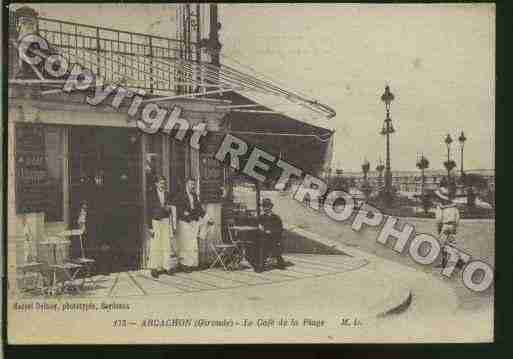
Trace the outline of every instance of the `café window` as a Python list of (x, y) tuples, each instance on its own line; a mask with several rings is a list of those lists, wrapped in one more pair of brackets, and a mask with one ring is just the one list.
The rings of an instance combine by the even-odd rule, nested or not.
[(63, 221), (63, 129), (58, 127), (35, 124), (16, 124), (16, 133), (15, 153), (16, 161), (16, 207), (19, 214), (25, 213), (44, 212), (46, 222)]

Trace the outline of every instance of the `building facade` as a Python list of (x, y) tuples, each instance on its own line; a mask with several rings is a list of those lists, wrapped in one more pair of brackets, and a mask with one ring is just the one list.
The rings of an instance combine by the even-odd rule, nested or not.
[[(316, 173), (331, 156), (331, 131), (284, 116), (266, 118), (273, 110), (254, 103), (242, 103), (218, 94), (232, 90), (219, 82), (221, 67), (203, 63), (199, 42), (190, 43), (190, 35), (178, 40), (38, 17), (32, 9), (24, 7), (10, 14), (8, 134), (8, 263), (9, 279), (16, 278), (15, 272), (36, 258), (56, 262), (72, 254), (78, 249), (57, 246), (55, 239), (65, 231), (79, 227), (81, 210), (86, 204), (88, 222), (93, 224), (88, 230), (86, 241), (87, 256), (93, 257), (104, 273), (147, 268), (150, 239), (147, 214), (148, 193), (159, 176), (166, 177), (171, 194), (181, 192), (187, 178), (196, 179), (202, 204), (214, 225), (209, 237), (211, 241), (222, 241), (225, 231), (224, 206), (230, 186), (229, 178), (233, 173), (214, 157), (225, 135), (232, 132), (231, 124), (237, 119), (239, 134), (256, 146), (271, 146), (279, 136), (294, 134), (305, 139), (305, 145), (320, 137), (322, 144), (314, 149), (309, 170)], [(95, 86), (68, 92), (62, 90), (70, 72), (55, 80), (44, 65), (29, 66), (19, 59), (17, 46), (22, 38), (30, 34), (37, 34), (48, 41), (47, 55), (60, 55), (69, 62), (88, 69), (95, 79), (102, 78), (105, 84), (143, 94), (142, 101), (158, 104), (158, 108), (169, 114), (177, 113), (175, 126), (168, 120), (154, 131), (145, 131), (140, 128), (141, 111), (130, 113), (133, 103), (126, 99), (117, 103), (114, 93), (98, 104), (92, 105), (86, 98), (96, 97)], [(279, 90), (280, 96), (335, 116), (334, 111), (316, 102)], [(259, 90), (276, 96), (275, 87), (259, 84)], [(217, 41), (206, 41), (207, 51), (210, 44), (218, 50)], [(185, 20), (190, 19), (190, 6), (186, 5)], [(291, 140), (297, 156), (298, 141)], [(280, 148), (276, 155), (293, 161), (293, 157), (283, 157)], [(245, 80), (247, 75), (237, 72), (238, 79)], [(266, 132), (267, 140), (262, 140), (262, 127)], [(14, 290), (16, 283), (10, 279), (9, 286)], [(212, 64), (216, 61), (215, 51), (211, 56)], [(208, 257), (208, 248), (200, 248)], [(240, 127), (244, 121), (252, 125)], [(208, 91), (211, 87), (224, 89)], [(249, 106), (257, 109), (245, 110)]]
[[(230, 103), (224, 100), (181, 97), (159, 101), (164, 97), (151, 90), (145, 98), (157, 101), (159, 108), (170, 112), (178, 110), (182, 125), (151, 134), (138, 128), (139, 113), (132, 117), (128, 113), (130, 102), (125, 101), (115, 108), (112, 104), (112, 98), (96, 106), (88, 104), (85, 98), (94, 96), (94, 88), (66, 93), (49, 81), (44, 66), (36, 67), (44, 79), (27, 72), (19, 58), (15, 42), (22, 34), (24, 17), (31, 17), (37, 26), (43, 21), (35, 14), (23, 12), (11, 15), (11, 25), (9, 55), (8, 154), (8, 265), (10, 278), (15, 278), (16, 270), (32, 259), (52, 256), (56, 257), (72, 255), (75, 248), (52, 248), (50, 243), (65, 230), (77, 228), (81, 206), (86, 202), (88, 209), (88, 221), (95, 223), (86, 238), (87, 255), (96, 259), (99, 266), (108, 267), (106, 271), (117, 271), (141, 269), (147, 266), (149, 240), (147, 216), (147, 194), (158, 176), (166, 177), (172, 194), (182, 190), (186, 178), (196, 178), (202, 202), (208, 214), (215, 224), (211, 234), (213, 240), (221, 240), (221, 205), (224, 182), (224, 167), (214, 159), (215, 152), (226, 131), (223, 120), (228, 110), (219, 107)], [(198, 147), (191, 146), (194, 129), (202, 124), (204, 132)], [(140, 81), (140, 87), (148, 91), (154, 82)], [(27, 243), (30, 239), (32, 256), (27, 257)], [(104, 69), (98, 66), (94, 70), (101, 73)], [(15, 288), (16, 282), (10, 282), (10, 287)]]

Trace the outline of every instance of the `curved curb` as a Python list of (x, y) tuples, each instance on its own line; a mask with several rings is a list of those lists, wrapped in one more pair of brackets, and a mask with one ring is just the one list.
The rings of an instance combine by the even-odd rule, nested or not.
[[(297, 226), (286, 225), (286, 229), (297, 234), (308, 238), (313, 241), (328, 247), (345, 255), (352, 257), (364, 258), (368, 261), (372, 256), (366, 253), (350, 248), (333, 240), (328, 239), (317, 234), (297, 227)], [(377, 318), (382, 318), (391, 315), (403, 313), (405, 311), (409, 308), (413, 300), (413, 295), (410, 289), (406, 288), (396, 288), (392, 291), (392, 295), (383, 302), (385, 306), (389, 306), (390, 308), (379, 311), (376, 315)]]
[(378, 314), (377, 317), (379, 318), (383, 318), (392, 315), (400, 314), (407, 310), (410, 306), (412, 302), (413, 298), (412, 292), (408, 290), (408, 296), (399, 304), (385, 311)]

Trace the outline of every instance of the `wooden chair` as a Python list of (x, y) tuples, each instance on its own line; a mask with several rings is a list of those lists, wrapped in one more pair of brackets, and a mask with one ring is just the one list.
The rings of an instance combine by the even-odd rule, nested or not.
[[(39, 262), (37, 258), (37, 253), (34, 253), (34, 246), (37, 246), (36, 242), (29, 225), (24, 217), (23, 228), (23, 236), (19, 236), (22, 240), (23, 245), (22, 246), (19, 240), (16, 245), (21, 247), (18, 249), (22, 252), (22, 256), (19, 258), (23, 260), (23, 262), (17, 265), (17, 271), (19, 274), (19, 289), (22, 291), (31, 291), (36, 290), (41, 292), (44, 288), (44, 282), (43, 271), (44, 263)], [(28, 282), (32, 282), (32, 286), (28, 285)]]
[(220, 264), (226, 272), (232, 268), (233, 256), (234, 252), (237, 250), (237, 246), (232, 243), (224, 243), (220, 244), (210, 243), (211, 249), (215, 256), (215, 260), (211, 264), (209, 268), (212, 268), (219, 264)]
[(246, 247), (252, 243), (239, 239), (238, 231), (233, 224), (228, 224), (228, 242), (221, 244), (212, 244), (212, 248), (216, 256), (216, 260), (212, 263), (211, 268), (220, 263), (225, 270), (235, 270), (241, 268), (241, 263), (245, 260), (250, 263), (246, 253)]
[(233, 227), (233, 221), (230, 221), (227, 226), (228, 232), (227, 230), (228, 236), (226, 243), (218, 244), (210, 243), (212, 250), (216, 257), (215, 261), (211, 264), (210, 268), (211, 268), (219, 264), (222, 266), (225, 271), (239, 269), (241, 261), (245, 258), (245, 249), (241, 246), (242, 242), (238, 240), (237, 236), (234, 232)]
[(91, 283), (95, 288), (96, 284), (94, 280), (93, 272), (93, 268), (96, 262), (94, 259), (85, 257), (85, 253), (83, 240), (83, 236), (85, 232), (84, 228), (78, 229), (68, 230), (61, 233), (62, 236), (70, 238), (73, 237), (78, 236), (80, 244), (80, 257), (72, 259), (72, 263), (82, 266), (82, 271), (84, 276), (83, 281), (81, 286), (84, 287), (87, 283)]
[(80, 292), (80, 288), (76, 284), (77, 275), (83, 267), (82, 265), (68, 261), (66, 253), (63, 253), (63, 247), (69, 245), (69, 240), (63, 240), (55, 236), (51, 236), (47, 238), (47, 240), (39, 243), (44, 246), (48, 246), (49, 250), (47, 254), (46, 263), (44, 271), (49, 277), (49, 286), (45, 287), (44, 291), (49, 295), (54, 295), (65, 292), (72, 292), (76, 291)]
[(249, 226), (245, 226), (241, 227), (230, 226), (228, 232), (230, 240), (238, 249), (234, 252), (234, 262), (239, 269), (244, 260), (252, 266), (253, 265), (248, 256), (247, 251), (248, 246), (255, 244), (251, 241), (247, 241), (240, 238), (241, 228), (243, 232), (249, 230), (251, 231), (256, 230), (256, 227)]

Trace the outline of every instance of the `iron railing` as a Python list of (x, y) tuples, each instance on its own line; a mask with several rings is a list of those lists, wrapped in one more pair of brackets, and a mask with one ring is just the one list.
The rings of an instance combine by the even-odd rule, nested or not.
[[(201, 52), (198, 43), (159, 36), (83, 24), (68, 21), (37, 17), (37, 24), (38, 33), (47, 40), (52, 50), (57, 51), (71, 63), (77, 63), (88, 69), (109, 83), (123, 84), (128, 87), (153, 91), (176, 92), (179, 86), (183, 91), (185, 84), (192, 89), (191, 83), (200, 76), (182, 70), (177, 64), (177, 60), (185, 58), (195, 61), (200, 60)], [(10, 32), (15, 33), (17, 19), (13, 12), (10, 12)]]
[[(284, 89), (271, 81), (263, 80), (226, 65), (214, 65), (209, 61), (203, 61), (202, 56), (208, 52), (213, 57), (221, 48), (209, 39), (200, 39), (200, 32), (196, 21), (196, 41), (192, 41), (191, 31), (194, 19), (199, 13), (186, 12), (187, 16), (180, 16), (179, 27), (184, 29), (178, 32), (179, 39), (152, 35), (41, 17), (37, 18), (37, 32), (48, 41), (52, 51), (56, 51), (66, 58), (70, 64), (77, 63), (93, 72), (107, 83), (119, 85), (127, 88), (148, 90), (155, 94), (184, 94), (201, 92), (202, 96), (225, 92), (232, 90), (236, 91), (243, 90), (251, 93), (269, 95), (296, 106), (300, 109), (309, 111), (315, 116), (331, 119), (336, 114), (333, 109), (317, 101)], [(12, 29), (16, 28), (16, 15), (10, 15)], [(15, 29), (10, 36), (17, 38)], [(16, 51), (9, 51), (16, 58)], [(10, 59), (10, 63), (16, 63), (16, 59)]]

